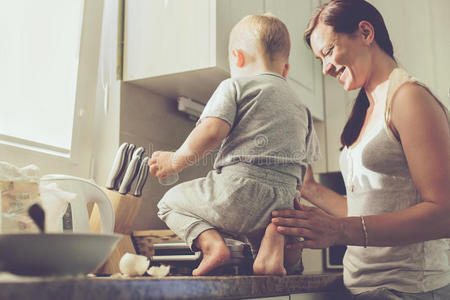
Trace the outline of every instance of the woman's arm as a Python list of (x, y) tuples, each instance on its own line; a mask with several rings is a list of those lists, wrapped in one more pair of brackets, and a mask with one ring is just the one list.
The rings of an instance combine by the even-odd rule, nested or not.
[(444, 111), (437, 101), (424, 87), (414, 83), (408, 83), (400, 87), (392, 101), (391, 122), (400, 139), (408, 164), (413, 181), (423, 201), (411, 208), (385, 215), (367, 217), (367, 230), (372, 231), (371, 238), (374, 244), (382, 245), (402, 244), (446, 237), (450, 237), (450, 133), (448, 121)]
[(316, 182), (314, 179), (311, 166), (308, 165), (306, 173), (300, 191), (302, 197), (323, 210), (329, 214), (338, 217), (343, 217), (347, 216), (347, 205), (346, 198), (330, 189)]
[[(366, 216), (364, 219), (368, 235), (368, 246), (394, 246), (428, 240), (450, 237), (450, 135), (448, 121), (443, 110), (429, 92), (422, 87), (415, 84), (406, 84), (400, 88), (395, 96), (392, 109), (392, 123), (401, 141), (413, 181), (423, 201), (407, 209), (386, 214)], [(284, 234), (305, 237), (305, 241), (298, 244), (299, 247), (322, 248), (335, 244), (354, 245), (364, 245), (364, 233), (362, 221), (359, 217), (336, 218), (313, 208), (301, 207), (297, 205), (299, 210), (273, 212), (273, 222), (277, 225), (280, 232)]]
[(277, 229), (281, 234), (304, 238), (304, 240), (293, 244), (287, 245), (288, 248), (313, 248), (317, 249), (324, 248), (334, 245), (365, 245), (365, 240), (361, 225), (361, 221), (359, 217), (336, 217), (328, 214), (319, 208), (301, 205), (296, 198), (294, 202), (296, 210), (281, 210), (272, 212), (272, 223), (277, 224)]

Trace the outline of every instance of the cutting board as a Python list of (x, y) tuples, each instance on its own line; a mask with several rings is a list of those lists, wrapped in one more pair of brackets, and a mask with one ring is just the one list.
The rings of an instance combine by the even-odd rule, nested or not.
[[(123, 195), (116, 191), (110, 190), (103, 188), (103, 190), (107, 195), (111, 202), (114, 211), (115, 223), (114, 232), (125, 235), (122, 239), (116, 246), (107, 260), (103, 265), (94, 271), (94, 274), (110, 274), (119, 273), (119, 262), (122, 256), (127, 253), (137, 254), (130, 236), (133, 230), (134, 224), (142, 202), (142, 198), (133, 196), (128, 194)], [(101, 229), (101, 225), (98, 207), (94, 205), (90, 219), (90, 230), (93, 232), (100, 232)]]

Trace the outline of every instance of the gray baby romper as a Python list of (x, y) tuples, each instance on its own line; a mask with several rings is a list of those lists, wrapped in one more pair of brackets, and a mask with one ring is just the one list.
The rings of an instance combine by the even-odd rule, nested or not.
[(312, 119), (309, 111), (289, 86), (285, 78), (275, 73), (263, 73), (252, 77), (229, 78), (221, 83), (207, 104), (198, 122), (207, 117), (216, 117), (228, 122), (231, 127), (229, 134), (223, 141), (217, 154), (213, 169), (205, 177), (182, 183), (170, 189), (158, 204), (158, 215), (175, 233), (186, 241), (191, 248), (193, 242), (203, 231), (214, 228), (223, 235), (249, 242), (256, 253), (265, 229), (270, 222), (272, 210), (293, 208), (293, 200), (298, 194), (297, 188), (301, 183), (305, 166), (319, 158), (318, 141), (312, 123)]

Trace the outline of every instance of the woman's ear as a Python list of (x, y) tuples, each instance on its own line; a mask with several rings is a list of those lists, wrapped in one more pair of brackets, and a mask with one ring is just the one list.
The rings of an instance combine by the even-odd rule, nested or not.
[(368, 44), (368, 45), (372, 43), (374, 39), (374, 29), (371, 23), (363, 20), (363, 21), (360, 22), (358, 26), (358, 30), (364, 42)]
[(239, 49), (232, 49), (231, 53), (232, 63), (235, 66), (239, 68), (242, 68), (245, 64), (245, 60), (244, 53)]

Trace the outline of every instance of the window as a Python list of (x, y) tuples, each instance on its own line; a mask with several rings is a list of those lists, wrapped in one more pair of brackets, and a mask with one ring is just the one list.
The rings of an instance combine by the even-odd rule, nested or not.
[(2, 45), (0, 49), (0, 55), (3, 59), (3, 68), (0, 74), (0, 159), (22, 166), (31, 163), (38, 165), (45, 172), (69, 173), (81, 176), (85, 175), (90, 163), (92, 120), (94, 115), (99, 43), (101, 32), (101, 21), (103, 1), (67, 0), (16, 0), (5, 2), (0, 12), (0, 31), (2, 38)]
[(2, 9), (1, 15), (3, 44), (1, 57), (6, 57), (5, 67), (8, 72), (1, 72), (0, 79), (3, 86), (0, 90), (1, 109), (0, 114), (0, 137), (6, 142), (31, 146), (38, 148), (55, 150), (62, 153), (70, 153), (73, 127), (80, 40), (82, 16), (83, 0), (65, 1), (52, 0), (38, 1), (21, 0), (8, 2), (8, 9)]

